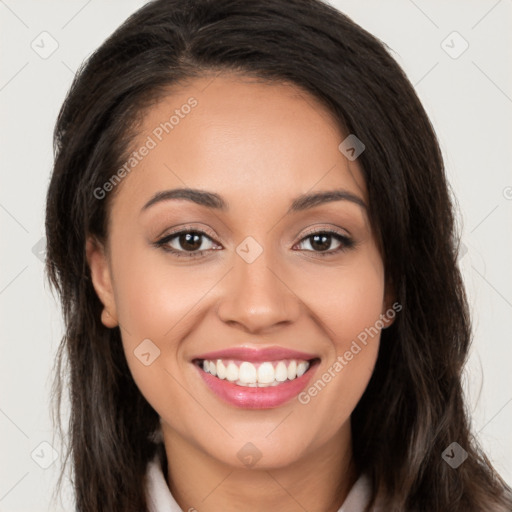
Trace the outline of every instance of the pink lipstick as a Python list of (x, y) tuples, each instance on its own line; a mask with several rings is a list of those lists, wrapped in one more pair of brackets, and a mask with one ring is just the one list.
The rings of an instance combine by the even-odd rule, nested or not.
[(234, 347), (234, 348), (211, 352), (198, 355), (193, 360), (200, 376), (211, 391), (224, 401), (237, 407), (256, 409), (275, 408), (287, 402), (299, 394), (308, 384), (320, 361), (318, 357), (313, 354), (277, 347), (256, 349), (245, 347)]

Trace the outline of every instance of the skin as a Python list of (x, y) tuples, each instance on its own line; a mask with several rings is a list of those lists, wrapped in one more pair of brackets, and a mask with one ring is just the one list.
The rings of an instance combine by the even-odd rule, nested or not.
[[(347, 200), (330, 201), (299, 212), (286, 214), (292, 200), (301, 194), (339, 189), (347, 190), (368, 204), (365, 182), (358, 161), (349, 161), (337, 148), (345, 137), (327, 109), (308, 93), (291, 84), (266, 84), (242, 76), (223, 74), (215, 78), (204, 76), (174, 90), (145, 114), (134, 149), (139, 148), (156, 127), (193, 95), (199, 103), (122, 181), (112, 198), (108, 241), (105, 247), (90, 237), (86, 248), (95, 289), (105, 308), (101, 321), (108, 327), (120, 326), (127, 360), (134, 379), (144, 396), (161, 417), (168, 466), (168, 486), (182, 510), (215, 511), (337, 511), (358, 476), (352, 460), (350, 416), (370, 380), (377, 356), (380, 334), (374, 337), (307, 405), (294, 399), (274, 409), (246, 410), (223, 402), (205, 386), (191, 360), (201, 353), (236, 346), (261, 347), (280, 346), (316, 354), (321, 359), (313, 383), (349, 348), (353, 340), (391, 307), (393, 294), (385, 285), (384, 266), (365, 209)], [(178, 257), (151, 243), (180, 228), (206, 231), (203, 257)], [(163, 200), (141, 212), (143, 207), (157, 192), (186, 186), (218, 193), (230, 205), (226, 211), (219, 211), (182, 199)], [(334, 254), (341, 243), (332, 238), (325, 257), (307, 236), (311, 228), (334, 231), (354, 239), (356, 246)], [(236, 247), (249, 235), (264, 249), (261, 255), (250, 265), (236, 253)], [(160, 355), (147, 367), (133, 354), (139, 343), (148, 338), (160, 349)], [(255, 466), (247, 467), (236, 455), (250, 441), (262, 455)], [(176, 237), (171, 246), (186, 253)]]

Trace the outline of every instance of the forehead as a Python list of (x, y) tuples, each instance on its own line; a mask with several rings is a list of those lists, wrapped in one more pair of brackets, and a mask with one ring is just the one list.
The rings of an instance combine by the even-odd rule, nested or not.
[(262, 206), (282, 201), (288, 204), (291, 198), (310, 191), (342, 187), (366, 200), (366, 188), (358, 161), (349, 161), (337, 148), (347, 134), (343, 133), (329, 110), (313, 96), (296, 85), (287, 83), (270, 83), (240, 75), (223, 74), (200, 77), (172, 90), (157, 103), (146, 111), (126, 163), (128, 172), (116, 192), (123, 203), (140, 206), (158, 191), (178, 187), (201, 188), (219, 193), (230, 202), (257, 202)]

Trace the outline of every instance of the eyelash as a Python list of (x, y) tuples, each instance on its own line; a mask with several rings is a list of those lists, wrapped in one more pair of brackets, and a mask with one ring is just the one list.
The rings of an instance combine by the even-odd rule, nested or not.
[[(200, 257), (209, 250), (196, 251), (196, 252), (177, 250), (170, 247), (166, 244), (183, 234), (192, 234), (204, 236), (213, 242), (212, 237), (203, 231), (190, 228), (192, 229), (186, 229), (169, 234), (156, 241), (153, 245), (173, 254), (178, 257), (182, 257), (195, 258)], [(321, 229), (308, 232), (299, 242), (299, 244), (315, 235), (327, 235), (332, 237), (342, 244), (336, 250), (322, 251), (306, 250), (306, 252), (311, 252), (323, 257), (330, 256), (352, 249), (356, 244), (352, 239), (335, 231)]]

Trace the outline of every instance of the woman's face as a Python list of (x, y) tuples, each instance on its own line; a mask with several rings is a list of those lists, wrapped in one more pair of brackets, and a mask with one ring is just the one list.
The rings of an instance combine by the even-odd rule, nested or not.
[[(227, 464), (240, 466), (258, 458), (258, 467), (285, 466), (350, 438), (349, 419), (371, 376), (378, 351), (382, 315), (392, 304), (385, 287), (383, 263), (367, 217), (367, 192), (358, 160), (350, 160), (337, 148), (345, 138), (326, 109), (315, 98), (295, 86), (262, 84), (228, 74), (198, 79), (175, 91), (148, 111), (132, 150), (137, 152), (124, 168), (111, 205), (107, 250), (88, 242), (88, 257), (96, 290), (108, 313), (102, 317), (106, 326), (120, 325), (125, 355), (137, 386), (161, 418), (165, 439)], [(172, 197), (181, 188), (195, 191)]]

